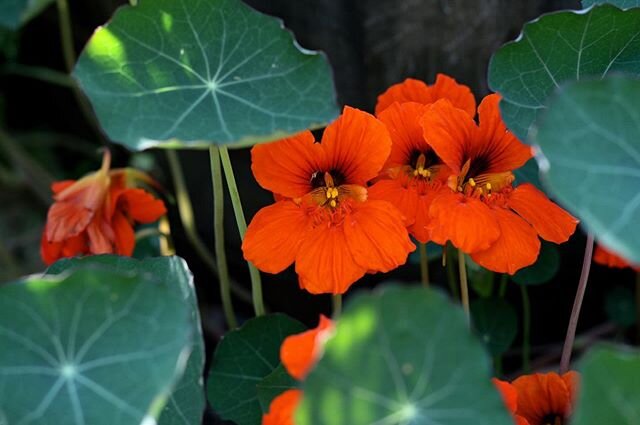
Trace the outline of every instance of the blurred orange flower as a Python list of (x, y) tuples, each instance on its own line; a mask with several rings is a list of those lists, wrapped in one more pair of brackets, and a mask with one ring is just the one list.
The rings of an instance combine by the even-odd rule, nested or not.
[(114, 253), (128, 256), (132, 254), (135, 246), (135, 235), (133, 229), (135, 223), (152, 223), (167, 212), (163, 202), (144, 190), (131, 187), (132, 182), (138, 180), (153, 182), (145, 173), (130, 169), (110, 169), (111, 155), (105, 150), (101, 169), (76, 181), (72, 180), (55, 182), (52, 186), (54, 202), (48, 212), (46, 225), (41, 240), (41, 258), (48, 265), (61, 258), (81, 255)]
[(432, 202), (429, 211), (429, 226), (431, 240), (442, 245), (450, 240), (454, 246), (469, 254), (479, 264), (492, 271), (513, 274), (518, 270), (534, 263), (538, 257), (540, 246), (538, 235), (546, 240), (557, 243), (563, 243), (574, 233), (578, 220), (548, 199), (544, 193), (528, 183), (513, 187), (514, 176), (511, 171), (524, 165), (532, 156), (531, 148), (521, 142), (507, 130), (501, 118), (499, 108), (499, 95), (493, 94), (484, 98), (478, 108), (479, 126), (466, 112), (455, 107), (446, 99), (436, 101), (422, 119), (424, 136), (437, 154), (453, 173), (448, 180), (449, 190), (441, 191)]
[(631, 268), (636, 271), (640, 272), (640, 265), (636, 266), (632, 265), (625, 259), (613, 252), (608, 250), (601, 245), (597, 245), (595, 251), (593, 259), (596, 263), (612, 268)]
[[(321, 314), (318, 326), (305, 332), (287, 337), (283, 342), (280, 353), (281, 360), (290, 375), (298, 380), (303, 380), (321, 356), (324, 344), (334, 327), (334, 322)], [(271, 401), (269, 412), (263, 416), (262, 425), (293, 425), (293, 416), (296, 408), (302, 396), (302, 391), (297, 389), (289, 389)]]
[(523, 375), (510, 383), (496, 379), (492, 380), (501, 393), (507, 407), (513, 416), (516, 425), (565, 425), (572, 413), (577, 395), (580, 375), (576, 372), (571, 371), (561, 375), (554, 372), (542, 374)]
[(377, 176), (390, 152), (392, 142), (384, 125), (373, 116), (357, 109), (345, 107), (342, 115), (325, 129), (321, 143), (316, 142), (311, 132), (307, 131), (281, 141), (255, 146), (252, 150), (252, 170), (259, 184), (276, 195), (277, 202), (260, 210), (249, 224), (242, 247), (245, 258), (262, 271), (273, 273), (281, 272), (294, 262), (301, 287), (312, 293), (343, 293), (367, 272), (387, 272), (405, 263), (409, 252), (415, 249), (403, 224), (401, 213), (389, 202), (367, 199), (366, 183)]

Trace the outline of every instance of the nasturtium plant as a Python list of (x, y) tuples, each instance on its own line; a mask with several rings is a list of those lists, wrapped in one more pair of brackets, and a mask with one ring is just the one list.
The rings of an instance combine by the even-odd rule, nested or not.
[(374, 293), (359, 295), (351, 299), (336, 326), (335, 335), (327, 342), (323, 356), (303, 384), (304, 397), (296, 413), (296, 425), (403, 424), (445, 423), (449, 425), (485, 424), (506, 425), (512, 422), (499, 395), (491, 383), (489, 360), (480, 342), (471, 332), (461, 310), (453, 305), (439, 292), (422, 288), (388, 287)]
[(542, 242), (540, 253), (536, 263), (528, 267), (523, 268), (514, 274), (511, 278), (515, 283), (526, 285), (536, 285), (548, 282), (557, 274), (560, 266), (560, 254), (556, 245), (546, 242)]
[(274, 398), (285, 391), (291, 389), (299, 387), (297, 381), (290, 375), (281, 363), (279, 366), (257, 384), (258, 399), (263, 413), (269, 412), (270, 405)]
[(142, 0), (135, 6), (124, 6), (116, 12), (111, 21), (96, 31), (79, 59), (73, 74), (91, 102), (104, 130), (112, 140), (135, 150), (156, 146), (173, 147), (205, 147), (212, 144), (247, 145), (284, 137), (308, 128), (322, 127), (337, 115), (331, 71), (323, 54), (302, 49), (294, 40), (292, 34), (284, 29), (281, 21), (253, 10), (238, 0)]
[(581, 425), (598, 425), (605, 424), (628, 425), (637, 425), (640, 417), (640, 391), (638, 391), (638, 383), (640, 379), (640, 354), (637, 350), (609, 347), (598, 347), (589, 352), (581, 362), (579, 369), (582, 375), (577, 407), (572, 424)]
[(640, 7), (640, 0), (582, 0), (582, 6), (585, 8), (592, 7), (590, 6), (601, 4), (611, 4), (623, 9), (631, 8), (636, 7)]
[(490, 298), (478, 299), (471, 304), (472, 321), (475, 329), (479, 337), (486, 346), (490, 354), (494, 356), (499, 356), (508, 350), (513, 343), (516, 337), (518, 329), (518, 318), (514, 307), (503, 298)]
[[(259, 393), (264, 390), (264, 380), (280, 367), (280, 346), (287, 336), (305, 331), (305, 327), (299, 322), (283, 314), (278, 313), (259, 317), (249, 320), (239, 329), (229, 332), (220, 342), (213, 356), (207, 384), (207, 397), (214, 410), (224, 419), (233, 421), (238, 425), (260, 425), (263, 412)], [(262, 385), (262, 390), (257, 386)]]
[(112, 255), (103, 255), (90, 257), (59, 260), (46, 270), (48, 274), (59, 274), (75, 268), (86, 266), (101, 266), (117, 272), (128, 273), (141, 273), (151, 275), (158, 285), (162, 285), (173, 291), (186, 302), (190, 310), (192, 331), (192, 346), (188, 361), (181, 379), (176, 384), (158, 422), (161, 425), (188, 425), (201, 422), (205, 406), (204, 386), (202, 377), (204, 366), (204, 344), (200, 322), (200, 318), (192, 275), (183, 259), (175, 257), (148, 258), (140, 260)]
[(495, 53), (491, 60), (489, 68), (489, 86), (502, 96), (501, 107), (502, 117), (509, 128), (523, 141), (527, 141), (530, 129), (545, 110), (548, 97), (563, 83), (585, 79), (602, 78), (609, 74), (621, 72), (640, 77), (640, 9), (621, 10), (611, 5), (601, 5), (584, 12), (563, 11), (546, 15), (525, 25), (521, 36), (515, 41), (506, 44)]
[(541, 149), (544, 167), (542, 180), (553, 195), (576, 214), (604, 245), (614, 250), (630, 261), (640, 264), (640, 193), (638, 189), (640, 185), (640, 80), (622, 77), (609, 77), (603, 80), (577, 82), (562, 88), (550, 103), (547, 111), (533, 140)]
[(158, 418), (174, 384), (182, 374), (193, 334), (190, 305), (181, 294), (162, 277), (142, 267), (135, 270), (115, 270), (100, 263), (88, 260), (57, 275), (34, 276), (0, 287), (0, 368), (0, 415), (9, 424), (83, 423), (100, 425), (125, 424), (137, 425), (147, 420)]
[(55, 0), (3, 0), (0, 4), (0, 28), (4, 27), (8, 29), (15, 30), (39, 13)]

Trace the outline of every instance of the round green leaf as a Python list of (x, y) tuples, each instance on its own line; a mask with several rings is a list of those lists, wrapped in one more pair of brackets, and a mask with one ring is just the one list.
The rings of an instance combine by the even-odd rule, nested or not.
[(619, 325), (625, 327), (629, 327), (636, 323), (636, 308), (633, 291), (623, 286), (615, 286), (612, 290), (607, 293), (605, 299), (605, 310), (610, 320)]
[(101, 255), (81, 258), (64, 259), (55, 263), (47, 270), (47, 274), (59, 274), (67, 270), (86, 265), (102, 265), (116, 272), (131, 273), (150, 273), (156, 281), (166, 286), (186, 301), (190, 309), (191, 323), (193, 334), (193, 344), (190, 356), (184, 373), (172, 392), (159, 420), (159, 425), (191, 425), (201, 422), (205, 407), (205, 399), (203, 381), (204, 357), (204, 346), (197, 300), (192, 275), (183, 259), (176, 257), (147, 258), (141, 261), (131, 258), (112, 255)]
[(16, 29), (39, 13), (46, 7), (54, 1), (52, 0), (2, 0), (0, 3), (0, 27), (3, 27), (14, 30)]
[(136, 6), (124, 6), (117, 11), (111, 21), (96, 31), (78, 60), (74, 75), (89, 98), (102, 126), (111, 139), (132, 149), (137, 150), (159, 145), (166, 147), (205, 147), (211, 143), (245, 145), (281, 138), (304, 129), (321, 127), (338, 115), (330, 67), (323, 55), (300, 48), (280, 20), (261, 14), (237, 0), (143, 0)]
[(0, 417), (13, 424), (137, 425), (150, 418), (157, 418), (176, 379), (181, 375), (189, 349), (192, 330), (189, 314), (189, 304), (150, 272), (127, 272), (115, 271), (97, 264), (88, 264), (55, 276), (34, 277), (0, 287)]
[(640, 353), (622, 348), (607, 347), (594, 349), (588, 353), (580, 364), (581, 382), (578, 401), (572, 424), (581, 425), (601, 425), (605, 424), (626, 425), (638, 425), (640, 420), (640, 391), (638, 391), (638, 382), (640, 382)]
[(534, 140), (541, 150), (543, 181), (551, 193), (589, 228), (602, 243), (632, 262), (640, 264), (640, 161), (640, 81), (621, 77), (610, 77), (604, 80), (579, 82), (564, 87), (550, 103), (548, 111), (541, 123)]
[(302, 332), (306, 329), (301, 323), (283, 314), (273, 314), (248, 320), (242, 327), (227, 334), (219, 344), (213, 357), (207, 387), (208, 400), (216, 412), (224, 419), (233, 421), (239, 425), (261, 425), (262, 411), (258, 395), (258, 384), (280, 366), (280, 347), (284, 339), (289, 335)]
[(489, 84), (491, 89), (502, 94), (501, 108), (502, 116), (506, 124), (521, 140), (526, 141), (531, 126), (544, 110), (548, 96), (563, 83), (588, 78), (601, 78), (612, 72), (625, 72), (636, 76), (640, 76), (640, 9), (622, 11), (611, 5), (602, 5), (585, 12), (564, 11), (546, 15), (525, 25), (521, 35), (517, 40), (506, 44), (493, 55), (489, 68)]
[(516, 185), (524, 183), (531, 183), (539, 189), (544, 190), (539, 176), (540, 174), (538, 165), (534, 157), (523, 166), (513, 171), (513, 173), (516, 179), (515, 181)]
[(270, 405), (273, 399), (285, 391), (291, 389), (298, 387), (298, 382), (292, 377), (288, 373), (281, 363), (276, 369), (257, 384), (257, 391), (260, 404), (263, 413), (267, 413), (270, 409)]
[(337, 323), (335, 335), (326, 343), (324, 356), (303, 383), (304, 398), (296, 413), (296, 425), (336, 425), (387, 424), (508, 425), (512, 422), (498, 393), (492, 385), (488, 358), (477, 338), (470, 333), (462, 311), (453, 305), (439, 292), (423, 288), (407, 287), (390, 287), (381, 292), (360, 295), (352, 299)]
[(626, 9), (636, 7), (640, 7), (640, 0), (582, 0), (582, 4), (583, 8), (587, 8), (594, 5), (605, 4), (611, 4), (616, 6), (622, 9)]
[(559, 251), (556, 245), (548, 242), (542, 242), (539, 256), (536, 262), (532, 265), (524, 268), (515, 273), (511, 278), (515, 283), (526, 285), (536, 285), (545, 283), (551, 280), (558, 272), (560, 264), (560, 256)]
[(502, 354), (510, 348), (518, 332), (518, 318), (515, 309), (507, 302), (503, 299), (499, 298), (484, 298), (472, 302), (471, 309), (473, 323), (478, 335), (485, 345), (492, 356), (497, 356)]

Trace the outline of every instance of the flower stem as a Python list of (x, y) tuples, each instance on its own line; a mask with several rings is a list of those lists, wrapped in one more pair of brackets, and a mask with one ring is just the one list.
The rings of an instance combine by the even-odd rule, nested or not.
[(336, 294), (332, 296), (333, 318), (334, 320), (339, 318), (342, 312), (342, 294)]
[(458, 261), (460, 281), (461, 298), (462, 306), (466, 315), (467, 320), (469, 324), (471, 320), (470, 316), (469, 297), (466, 266), (464, 252), (458, 248)]
[(500, 298), (504, 298), (506, 294), (507, 287), (508, 281), (508, 275), (506, 274), (502, 274), (501, 276), (498, 294)]
[(639, 271), (637, 272), (636, 273), (635, 290), (636, 302), (636, 327), (637, 333), (638, 343), (640, 343), (640, 271)]
[(590, 270), (594, 243), (594, 235), (588, 232), (583, 262), (580, 278), (573, 306), (561, 357), (560, 370), (561, 374), (566, 373), (569, 369), (572, 351), (574, 343), (577, 326), (581, 308), (585, 293)]
[(421, 282), (424, 287), (429, 287), (429, 277), (428, 260), (426, 244), (424, 243), (419, 243), (420, 264), (421, 276)]
[(220, 294), (223, 306), (224, 313), (229, 326), (232, 330), (238, 326), (233, 307), (230, 290), (230, 280), (226, 258), (224, 232), (224, 196), (219, 152), (217, 147), (214, 146), (209, 149), (210, 157), (211, 175), (213, 187), (214, 213), (214, 228), (216, 259), (220, 286)]
[[(211, 254), (197, 232), (194, 217), (193, 207), (191, 201), (180, 162), (176, 151), (172, 150), (166, 150), (166, 155), (173, 181), (174, 188), (180, 219), (186, 236), (200, 258), (215, 274), (218, 274), (218, 269), (216, 265), (216, 260)], [(252, 298), (249, 292), (231, 280), (231, 290), (240, 299), (251, 304)]]
[[(246, 221), (242, 207), (241, 201), (228, 151), (226, 146), (220, 146), (219, 151), (225, 176), (233, 207), (240, 238), (243, 240), (246, 232), (247, 226)], [(264, 315), (265, 311), (263, 300), (261, 280), (260, 273), (254, 265), (248, 262), (252, 287), (252, 294), (255, 313), (258, 316)]]
[(443, 247), (443, 264), (446, 268), (448, 285), (452, 295), (455, 299), (459, 299), (459, 293), (452, 255), (452, 250), (447, 243)]
[(531, 318), (531, 314), (530, 301), (527, 289), (525, 285), (519, 285), (521, 290), (522, 303), (523, 309), (523, 331), (522, 354), (522, 368), (525, 374), (530, 372), (530, 340)]

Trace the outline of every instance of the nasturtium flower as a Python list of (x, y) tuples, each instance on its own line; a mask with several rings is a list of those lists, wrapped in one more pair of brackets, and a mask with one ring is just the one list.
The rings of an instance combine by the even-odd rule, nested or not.
[(523, 375), (510, 383), (496, 379), (492, 380), (502, 395), (508, 410), (512, 413), (516, 425), (566, 425), (573, 410), (577, 394), (579, 382), (579, 376), (577, 372), (571, 371), (561, 375), (554, 372)]
[(597, 245), (594, 254), (593, 259), (596, 263), (612, 268), (631, 268), (636, 271), (640, 272), (640, 265), (631, 265), (628, 261), (617, 254), (607, 249), (600, 245)]
[(493, 94), (484, 98), (478, 108), (479, 124), (475, 123), (468, 113), (454, 106), (446, 99), (440, 100), (430, 106), (428, 112), (422, 118), (423, 134), (438, 156), (453, 171), (447, 182), (448, 189), (439, 193), (432, 202), (429, 211), (429, 227), (431, 240), (442, 245), (448, 241), (464, 252), (470, 254), (476, 263), (492, 271), (513, 274), (518, 270), (534, 263), (538, 257), (540, 246), (539, 237), (555, 243), (564, 243), (574, 232), (578, 221), (572, 216), (547, 198), (545, 194), (528, 182), (513, 188), (514, 176), (512, 171), (524, 165), (532, 156), (531, 148), (521, 142), (507, 130), (500, 116), (498, 94)]
[(134, 223), (151, 223), (157, 220), (167, 212), (163, 202), (144, 190), (133, 186), (138, 181), (153, 183), (149, 176), (139, 171), (131, 169), (110, 169), (111, 157), (109, 152), (105, 150), (101, 169), (76, 181), (72, 180), (61, 181), (53, 183), (52, 188), (54, 202), (48, 211), (47, 220), (41, 240), (41, 257), (46, 264), (50, 264), (61, 258), (93, 254), (107, 254), (112, 253), (128, 256), (132, 255), (135, 245), (135, 236), (133, 228)]
[(390, 152), (391, 141), (385, 126), (372, 115), (346, 106), (342, 115), (325, 129), (321, 142), (317, 144), (311, 132), (307, 131), (279, 141), (255, 146), (252, 150), (252, 170), (259, 184), (276, 195), (277, 202), (260, 210), (249, 224), (242, 246), (244, 257), (262, 271), (270, 273), (279, 273), (294, 263), (301, 287), (312, 293), (326, 293), (341, 294), (366, 273), (387, 272), (405, 263), (408, 255), (415, 247), (410, 240), (400, 212), (389, 202), (367, 199), (367, 182), (377, 176)]
[(456, 80), (444, 74), (437, 74), (435, 84), (429, 85), (419, 80), (409, 78), (401, 83), (395, 84), (390, 87), (378, 97), (375, 111), (377, 116), (394, 103), (398, 103), (413, 102), (425, 105), (431, 104), (442, 98), (449, 99), (453, 105), (465, 111), (472, 117), (475, 115), (476, 105), (475, 98), (469, 87), (458, 83)]
[[(290, 375), (299, 381), (303, 380), (320, 358), (326, 341), (333, 331), (335, 323), (321, 314), (318, 326), (313, 329), (287, 337), (282, 343), (280, 353), (281, 362)], [(293, 425), (294, 412), (302, 397), (302, 391), (298, 389), (291, 389), (282, 393), (272, 400), (268, 413), (262, 416), (262, 425)]]

